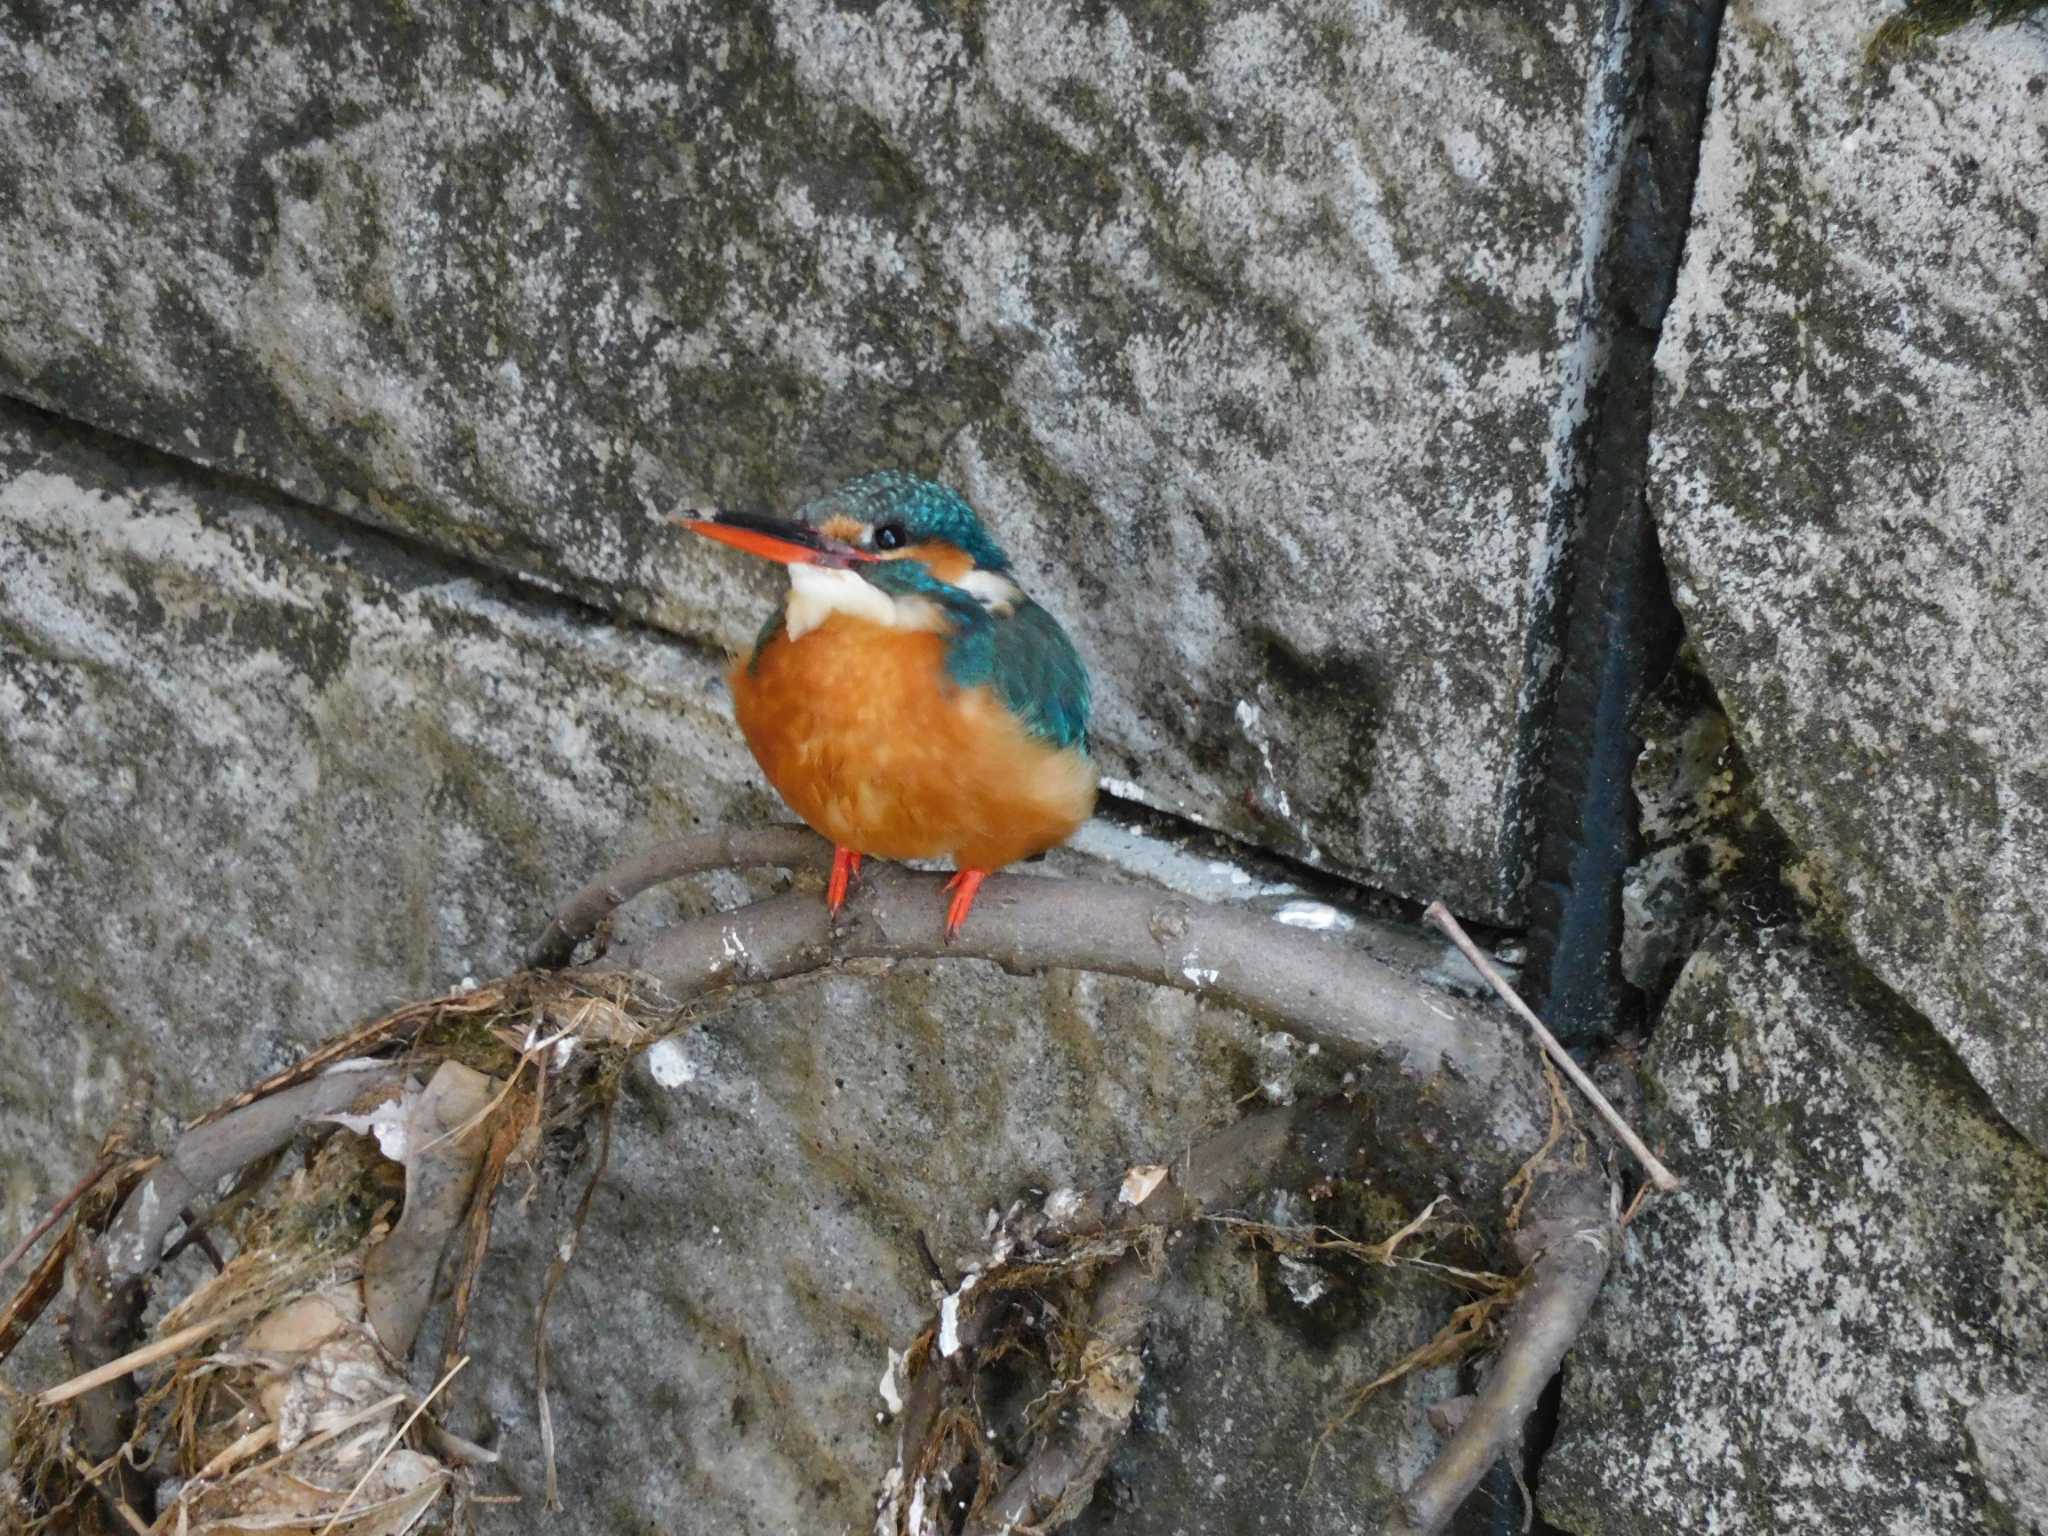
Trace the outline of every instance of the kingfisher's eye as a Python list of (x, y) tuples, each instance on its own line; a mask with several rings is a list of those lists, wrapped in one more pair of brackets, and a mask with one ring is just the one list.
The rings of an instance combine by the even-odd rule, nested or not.
[(907, 541), (907, 533), (902, 522), (889, 522), (876, 527), (873, 534), (874, 545), (878, 550), (891, 551), (903, 547)]

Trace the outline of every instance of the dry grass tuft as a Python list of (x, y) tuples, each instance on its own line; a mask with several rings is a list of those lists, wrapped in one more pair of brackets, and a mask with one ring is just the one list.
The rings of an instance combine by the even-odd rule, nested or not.
[[(13, 1403), (9, 1498), (0, 1525), (24, 1536), (117, 1529), (160, 1536), (222, 1536), (256, 1530), (339, 1536), (402, 1536), (431, 1520), (444, 1530), (465, 1524), (477, 1451), (439, 1425), (473, 1303), (487, 1279), (483, 1265), (496, 1201), (515, 1170), (534, 1180), (549, 1136), (577, 1136), (593, 1110), (608, 1111), (630, 1058), (679, 1025), (677, 1016), (642, 1006), (622, 981), (524, 975), (408, 1007), (352, 1030), (194, 1123), (195, 1133), (272, 1094), (356, 1061), (408, 1068), (405, 1090), (367, 1113), (302, 1127), (297, 1155), (251, 1163), (170, 1248), (228, 1249), (226, 1263), (168, 1306), (147, 1342), (105, 1369)], [(95, 1382), (127, 1373), (139, 1386), (133, 1433), (122, 1453), (161, 1487), (162, 1512), (132, 1509), (114, 1496), (113, 1461), (92, 1467), (76, 1453), (73, 1413)], [(17, 1337), (55, 1294), (54, 1273), (80, 1242), (91, 1242), (157, 1160), (137, 1158), (97, 1184), (3, 1316)], [(418, 1317), (444, 1291), (450, 1306), (445, 1351), (429, 1392), (416, 1390), (406, 1368)]]

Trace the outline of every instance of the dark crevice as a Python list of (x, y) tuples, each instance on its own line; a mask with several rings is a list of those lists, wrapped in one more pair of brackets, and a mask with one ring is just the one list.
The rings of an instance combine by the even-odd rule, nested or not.
[(1645, 856), (1630, 870), (1627, 938), (1623, 963), (1625, 978), (1643, 992), (1650, 1018), (1659, 1015), (1691, 956), (1719, 924), (1732, 916), (1756, 932), (1812, 917), (1795, 892), (1800, 854), (1767, 809), (1717, 694), (1688, 642), (1636, 714), (1645, 747), (1634, 774)]
[(412, 591), (456, 580), (470, 582), (488, 598), (533, 612), (550, 611), (582, 627), (605, 627), (628, 632), (651, 643), (723, 662), (724, 650), (709, 641), (637, 621), (535, 577), (456, 552), (445, 546), (302, 499), (267, 482), (180, 457), (155, 446), (0, 391), (0, 410), (26, 421), (57, 444), (82, 450), (96, 458), (123, 487), (142, 495), (169, 482), (199, 493), (244, 503), (279, 520), (313, 556), (375, 577), (400, 591)]
[(1642, 746), (1635, 719), (1643, 700), (1669, 667), (1682, 636), (1646, 498), (1656, 347), (1682, 259), (1722, 6), (1719, 0), (1648, 0), (1637, 13), (1626, 66), (1625, 138), (1612, 224), (1596, 256), (1589, 320), (1605, 341), (1605, 365), (1588, 386), (1587, 413), (1575, 447), (1584, 477), (1566, 517), (1568, 547), (1551, 637), (1557, 658), (1549, 697), (1532, 727), (1542, 746), (1527, 801), (1532, 834), (1527, 912), (1533, 1000), (1560, 1038), (1578, 1047), (1642, 1029), (1645, 999), (1621, 974), (1622, 882), (1642, 847), (1631, 773)]
[[(1623, 974), (1624, 886), (1643, 845), (1633, 773), (1643, 747), (1640, 716), (1645, 701), (1671, 667), (1683, 638), (1649, 507), (1648, 485), (1657, 344), (1681, 271), (1724, 0), (1643, 0), (1632, 12), (1632, 31), (1616, 91), (1625, 133), (1612, 219), (1592, 259), (1586, 321), (1603, 346), (1570, 457), (1584, 469), (1560, 511), (1564, 549), (1554, 606), (1537, 641), (1551, 646), (1555, 668), (1525, 727), (1533, 758), (1525, 795), (1530, 1000), (1562, 1039), (1580, 1050), (1645, 1029), (1646, 999)], [(1564, 1535), (1532, 1509), (1503, 1461), (1461, 1510), (1452, 1529), (1460, 1536)], [(1524, 1433), (1522, 1482), (1533, 1498), (1557, 1423), (1562, 1375), (1551, 1383)]]
[[(1519, 1480), (1507, 1457), (1496, 1462), (1455, 1516), (1445, 1536), (1534, 1536), (1570, 1536), (1544, 1519), (1530, 1504), (1538, 1497), (1541, 1462), (1557, 1433), (1563, 1378), (1561, 1371), (1545, 1388), (1524, 1426)], [(1467, 1384), (1467, 1390), (1477, 1386), (1476, 1380)]]

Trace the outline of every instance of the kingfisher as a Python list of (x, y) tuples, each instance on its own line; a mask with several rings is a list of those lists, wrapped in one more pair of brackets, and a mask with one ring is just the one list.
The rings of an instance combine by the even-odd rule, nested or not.
[(827, 906), (836, 916), (865, 857), (952, 860), (945, 937), (956, 938), (988, 873), (1066, 841), (1093, 812), (1097, 780), (1087, 750), (1091, 682), (1081, 657), (1061, 625), (1019, 586), (1007, 557), (964, 497), (948, 486), (894, 469), (861, 475), (783, 519), (726, 511), (677, 518), (693, 532), (787, 567), (791, 586), (728, 676), (738, 725), (765, 776), (795, 812), (835, 846)]

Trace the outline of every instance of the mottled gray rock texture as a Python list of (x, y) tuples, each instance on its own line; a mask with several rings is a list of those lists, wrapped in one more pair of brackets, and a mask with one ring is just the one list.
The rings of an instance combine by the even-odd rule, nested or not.
[[(61, 1084), (62, 1131), (90, 1138), (111, 1107), (114, 1084), (148, 1061), (163, 1063), (166, 1110), (194, 1112), (368, 1011), (506, 967), (564, 887), (615, 851), (771, 804), (726, 718), (716, 663), (676, 642), (605, 626), (562, 606), (527, 603), (467, 573), (412, 560), (383, 540), (185, 478), (152, 455), (109, 461), (68, 433), (9, 406), (0, 421), (0, 717), (0, 804), (9, 910), (5, 1034), (48, 1093)], [(19, 1152), (48, 1145), (50, 1100), (25, 1118), (1, 1097), (0, 1130)]]
[(1568, 1361), (1559, 1435), (1542, 1468), (1544, 1514), (1578, 1536), (1668, 1536), (1672, 1532), (1765, 1531), (1916, 1535), (1984, 1529), (1987, 1487), (1973, 1472), (1965, 1421), (1977, 1404), (2043, 1379), (2048, 1361), (2048, 1163), (1991, 1111), (1939, 1039), (1875, 985), (1848, 980), (1791, 929), (1762, 933), (1724, 929), (1691, 960), (1663, 1015), (1645, 1061), (1651, 1107), (1647, 1132), (1687, 1181), (1683, 1194), (1648, 1209), (1580, 1347)]
[[(1256, 1090), (1258, 1032), (1235, 1015), (1131, 984), (1067, 975), (1020, 983), (984, 966), (918, 966), (881, 980), (842, 979), (738, 1005), (693, 1036), (633, 1075), (596, 1228), (557, 1300), (553, 1336), (573, 1400), (555, 1411), (573, 1528), (605, 1533), (646, 1523), (688, 1533), (864, 1530), (896, 1435), (877, 1388), (891, 1348), (901, 1351), (935, 1311), (914, 1236), (920, 1228), (953, 1272), (977, 1256), (988, 1209), (1164, 1156), (1237, 1115), (1232, 1096)], [(1151, 1373), (1110, 1491), (1079, 1529), (1167, 1535), (1188, 1529), (1373, 1530), (1438, 1443), (1420, 1415), (1451, 1386), (1440, 1372), (1373, 1401), (1307, 1480), (1312, 1442), (1354, 1390), (1427, 1338), (1458, 1297), (1402, 1276), (1303, 1306), (1239, 1245), (1207, 1230), (1192, 1236), (1146, 1349)], [(533, 1405), (523, 1352), (534, 1296), (578, 1188), (567, 1178), (525, 1214), (508, 1209), (497, 1231), (488, 1333), (511, 1368), (492, 1375), (482, 1404), (523, 1450), (505, 1480), (528, 1496), (501, 1529), (558, 1529), (540, 1516)]]
[(2048, 31), (2037, 24), (1963, 31), (1871, 72), (1862, 51), (1890, 1), (1766, 0), (1728, 12), (1684, 273), (1661, 345), (1653, 498), (1676, 597), (1771, 814), (1803, 854), (1866, 964), (1934, 1022), (2002, 1110), (2037, 1146), (2048, 1146), (2048, 999), (2024, 960), (2048, 943), (2048, 733), (2040, 701), (2048, 649)]
[(786, 503), (859, 469), (899, 462), (961, 483), (1096, 664), (1101, 761), (1125, 791), (1401, 892), (1499, 918), (1518, 910), (1518, 727), (1541, 688), (1530, 629), (1550, 576), (1560, 456), (1585, 371), (1576, 306), (1603, 8), (1587, 0), (1446, 8), (1432, 0), (1094, 7), (1033, 0), (966, 6), (680, 3), (521, 8), (63, 6), (23, 0), (0, 44), (0, 388), (700, 638), (748, 639), (772, 575), (679, 539), (657, 516), (686, 504)]
[[(9, 916), (0, 977), (0, 1230), (10, 1241), (86, 1164), (116, 1105), (147, 1070), (156, 1075), (159, 1133), (378, 1008), (511, 968), (552, 901), (623, 846), (770, 810), (725, 714), (719, 662), (668, 637), (624, 628), (284, 504), (5, 405), (0, 421), (0, 883)], [(965, 962), (838, 978), (742, 1001), (634, 1070), (582, 1255), (554, 1303), (555, 1413), (567, 1514), (544, 1515), (530, 1360), (532, 1310), (581, 1180), (564, 1166), (532, 1204), (502, 1203), (460, 1410), (462, 1426), (505, 1454), (495, 1485), (527, 1500), (485, 1511), (486, 1530), (777, 1532), (861, 1529), (894, 1440), (877, 1389), (889, 1347), (904, 1348), (932, 1310), (914, 1232), (956, 1264), (976, 1252), (985, 1212), (1035, 1188), (1104, 1182), (1132, 1161), (1166, 1161), (1260, 1095), (1276, 1060), (1248, 1019), (1189, 996), (1069, 973), (1022, 979)], [(1235, 1244), (1203, 1234), (1185, 1280), (1166, 1297), (1168, 1350), (1125, 1471), (1118, 1531), (1172, 1531), (1186, 1508), (1261, 1511), (1338, 1530), (1375, 1516), (1436, 1443), (1419, 1416), (1440, 1380), (1380, 1395), (1304, 1496), (1308, 1443), (1344, 1393), (1425, 1339), (1456, 1299), (1440, 1287), (1399, 1280), (1303, 1307)], [(629, 925), (746, 898), (747, 884), (726, 876), (629, 908)], [(47, 1385), (59, 1370), (47, 1320), (8, 1382)], [(1389, 1227), (1434, 1190), (1371, 1203)], [(1304, 1094), (1330, 1086), (1320, 1062), (1286, 1074)]]
[(1620, 959), (1627, 980), (1657, 1000), (1667, 995), (1690, 956), (1730, 912), (1745, 923), (1771, 925), (1798, 912), (1796, 891), (1807, 882), (1797, 857), (1759, 803), (1755, 780), (1733, 736), (1729, 721), (1686, 645), (1666, 677), (1639, 711), (1637, 724), (1644, 745), (1632, 773), (1643, 843), (1641, 855), (1629, 869), (1622, 890), (1625, 926)]
[(1970, 1409), (1965, 1420), (1974, 1467), (1983, 1479), (1997, 1516), (1990, 1523), (1996, 1528), (2000, 1522), (2016, 1536), (2044, 1536), (2048, 1531), (2048, 1400), (2037, 1377), (2028, 1392), (2013, 1391), (1991, 1394)]

